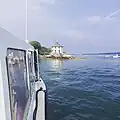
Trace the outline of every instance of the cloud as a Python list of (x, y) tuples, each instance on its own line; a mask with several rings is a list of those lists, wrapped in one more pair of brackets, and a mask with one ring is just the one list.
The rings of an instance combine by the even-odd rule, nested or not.
[[(32, 16), (31, 18), (30, 16), (28, 20), (29, 24), (28, 23), (29, 29), (29, 38), (33, 36), (40, 36), (38, 37), (45, 39), (43, 38), (48, 39), (54, 39), (58, 37), (58, 38), (62, 36), (62, 37), (66, 37), (70, 39), (70, 38), (73, 39), (84, 39), (86, 38), (85, 33), (81, 30), (80, 29), (78, 30), (71, 28), (69, 27), (71, 27), (71, 23), (70, 21), (66, 21), (64, 18), (58, 17), (54, 14), (57, 11), (51, 12), (51, 11), (48, 6), (44, 6), (44, 8), (40, 7), (37, 8), (39, 9), (35, 9), (30, 12), (29, 11), (29, 16), (33, 15)], [(43, 0), (41, 1), (39, 0), (37, 1), (41, 3), (44, 2), (47, 4), (57, 4), (57, 2), (61, 1), (59, 0), (54, 0), (50, 2), (47, 1), (49, 0), (43, 1)], [(32, 33), (35, 28), (36, 30), (36, 34), (30, 34), (31, 33)], [(36, 4), (32, 4), (32, 6), (30, 7), (32, 7)]]
[(102, 23), (108, 21), (106, 22), (111, 21), (115, 21), (116, 20), (117, 22), (117, 17), (113, 17), (116, 15), (120, 12), (120, 9), (116, 10), (116, 11), (111, 13), (106, 16), (91, 16), (87, 18), (89, 19), (86, 19), (90, 22), (88, 23), (95, 24)]
[(55, 4), (56, 0), (39, 0), (40, 4), (42, 5), (45, 4), (43, 5), (48, 4)]
[[(100, 9), (100, 14), (95, 13), (99, 11), (99, 9), (95, 7), (94, 9), (90, 6), (86, 6), (86, 1), (84, 6), (80, 3), (82, 2), (79, 3), (80, 0), (76, 0), (73, 2), (69, 2), (74, 0), (72, 0), (28, 0), (28, 39), (33, 40), (37, 40), (41, 42), (41, 44), (46, 45), (52, 45), (52, 44), (56, 39), (60, 41), (63, 45), (67, 46), (70, 51), (72, 49), (68, 46), (75, 44), (75, 49), (80, 48), (80, 52), (82, 49), (86, 50), (88, 45), (91, 49), (96, 50), (90, 45), (92, 44), (96, 46), (99, 44), (101, 45), (105, 43), (109, 43), (110, 39), (112, 41), (110, 45), (115, 44), (114, 41), (119, 39), (119, 34), (120, 28), (118, 23), (117, 25), (116, 19), (118, 19), (118, 16), (116, 16), (119, 12), (119, 10), (116, 11), (111, 13), (111, 12), (107, 14), (105, 12), (110, 8), (104, 8), (104, 6), (103, 6), (103, 10)], [(0, 24), (2, 24), (7, 30), (11, 32), (18, 37), (22, 39), (24, 39), (25, 29), (25, 0), (9, 0), (11, 1), (5, 0), (0, 0)], [(92, 17), (91, 14), (96, 14)], [(118, 45), (119, 41), (115, 43)], [(101, 1), (102, 4), (105, 1)], [(88, 16), (86, 16), (86, 11), (87, 13)], [(116, 8), (111, 8), (114, 9)]]
[(29, 0), (28, 3), (29, 4), (28, 7), (32, 9), (40, 9), (40, 7), (44, 7), (49, 5), (53, 5), (59, 0)]
[(24, 32), (25, 26), (24, 28), (25, 24), (24, 25), (25, 21), (25, 0), (17, 0), (19, 1), (13, 0), (0, 0), (0, 23), (4, 28), (13, 33), (13, 34), (21, 39), (25, 38), (24, 37)]
[(90, 18), (89, 16), (87, 20), (92, 24), (96, 24), (100, 22), (101, 22), (102, 18), (101, 16), (91, 16)]
[(120, 9), (116, 10), (116, 11), (111, 13), (104, 18), (109, 20), (114, 16), (120, 12)]
[(67, 38), (74, 39), (75, 41), (75, 39), (79, 40), (83, 40), (87, 39), (87, 34), (81, 30), (79, 29), (80, 30), (74, 29), (66, 29), (63, 34), (63, 32), (60, 34), (63, 36), (69, 37)]

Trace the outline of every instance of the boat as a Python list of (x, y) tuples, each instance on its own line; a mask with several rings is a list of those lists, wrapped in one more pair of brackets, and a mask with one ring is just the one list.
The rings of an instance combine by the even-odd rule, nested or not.
[(40, 78), (39, 62), (38, 55), (38, 51), (34, 49), (31, 45), (27, 43), (23, 40), (20, 40), (2, 27), (0, 27), (0, 42), (1, 40), (0, 49), (0, 120), (46, 120), (46, 95), (47, 91), (46, 86), (42, 78)]
[(120, 58), (120, 56), (117, 54), (112, 57), (114, 58)]
[(110, 55), (105, 55), (106, 58), (110, 58), (112, 56)]

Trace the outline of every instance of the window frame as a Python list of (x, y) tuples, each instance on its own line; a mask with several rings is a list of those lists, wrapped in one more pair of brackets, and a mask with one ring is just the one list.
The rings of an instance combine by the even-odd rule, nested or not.
[(28, 93), (28, 98), (27, 99), (25, 108), (24, 113), (23, 120), (25, 116), (26, 118), (26, 114), (28, 113), (26, 113), (28, 109), (28, 103), (30, 98), (28, 84), (29, 84), (28, 81), (28, 68), (27, 61), (28, 63), (27, 54), (27, 50), (13, 48), (9, 47), (8, 49), (7, 47), (5, 60), (6, 62), (7, 76), (8, 79), (6, 80), (8, 80), (9, 94), (10, 108), (11, 112), (10, 110), (11, 114), (11, 118), (14, 120), (14, 114), (13, 109), (14, 109), (12, 105), (13, 104), (12, 101), (12, 89), (10, 77), (10, 71), (9, 64), (8, 59), (9, 61), (8, 54), (8, 50), (12, 50), (24, 52), (24, 61), (26, 72), (26, 79), (24, 79), (25, 86)]

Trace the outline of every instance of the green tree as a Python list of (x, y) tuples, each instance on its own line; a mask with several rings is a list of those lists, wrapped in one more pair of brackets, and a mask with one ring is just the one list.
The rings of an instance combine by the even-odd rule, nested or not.
[(29, 43), (36, 49), (40, 50), (41, 48), (41, 44), (37, 41), (30, 41)]
[(29, 43), (36, 49), (38, 49), (38, 53), (41, 55), (49, 54), (51, 51), (51, 49), (50, 48), (42, 47), (40, 43), (37, 41), (30, 41)]

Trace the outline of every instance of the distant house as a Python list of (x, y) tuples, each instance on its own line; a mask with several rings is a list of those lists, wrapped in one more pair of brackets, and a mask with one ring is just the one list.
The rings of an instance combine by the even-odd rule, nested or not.
[(48, 55), (45, 55), (46, 58), (61, 59), (73, 59), (76, 57), (71, 56), (73, 55), (68, 54), (65, 52), (63, 52), (63, 46), (61, 45), (57, 42), (54, 42), (56, 43), (52, 46), (51, 51), (52, 52)]
[(52, 46), (51, 50), (52, 50), (51, 54), (54, 55), (60, 56), (64, 54), (63, 51), (63, 46), (61, 45), (57, 42), (54, 42), (56, 43)]

